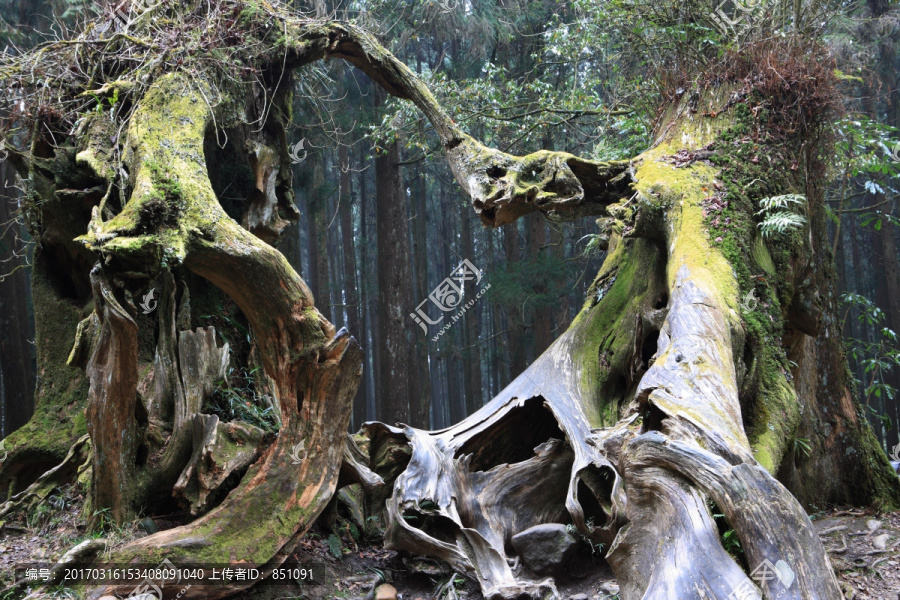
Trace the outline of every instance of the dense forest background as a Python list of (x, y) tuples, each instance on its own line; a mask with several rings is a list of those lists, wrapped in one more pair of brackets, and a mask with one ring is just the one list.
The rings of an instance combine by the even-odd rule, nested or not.
[[(365, 351), (364, 381), (355, 399), (351, 429), (373, 419), (430, 428), (446, 427), (477, 410), (545, 350), (575, 316), (605, 255), (594, 219), (554, 224), (536, 212), (500, 230), (483, 228), (451, 175), (429, 123), (408, 105), (389, 98), (364, 76), (335, 61), (308, 67), (294, 92), (296, 120), (288, 142), (293, 151), (295, 196), (301, 217), (278, 246), (311, 287), (321, 313), (356, 336)], [(660, 90), (672, 87), (659, 79), (684, 48), (709, 47), (709, 56), (725, 55), (762, 1), (748, 2), (745, 23), (720, 20), (715, 3), (685, 2), (683, 25), (657, 24), (654, 3), (592, 0), (385, 0), (333, 2), (294, 2), (297, 10), (360, 22), (437, 91), (440, 100), (465, 127), (486, 144), (519, 155), (540, 149), (564, 150), (602, 160), (628, 158), (649, 146)], [(900, 342), (900, 262), (897, 175), (900, 171), (900, 94), (898, 90), (899, 3), (872, 0), (832, 6), (823, 3), (819, 35), (833, 50), (847, 99), (843, 118), (835, 126), (836, 150), (827, 172), (830, 231), (845, 309), (842, 324), (859, 397), (886, 451), (900, 441)], [(4, 199), (0, 206), (0, 438), (25, 423), (31, 413), (35, 371), (29, 264), (32, 248), (19, 214), (14, 170), (5, 162), (0, 163)], [(0, 41), (6, 52), (19, 52), (99, 12), (115, 12), (117, 4), (82, 0), (1, 0)], [(266, 383), (259, 368), (232, 372), (215, 396), (212, 411), (242, 411), (241, 418), (267, 425)], [(208, 313), (203, 316), (243, 359), (233, 364), (254, 364), (255, 345), (241, 311), (223, 295), (205, 299)], [(240, 152), (234, 140), (220, 140), (221, 160), (209, 167), (219, 198), (242, 198), (228, 153)], [(653, 48), (636, 60), (635, 43)], [(461, 263), (469, 276), (459, 278)]]

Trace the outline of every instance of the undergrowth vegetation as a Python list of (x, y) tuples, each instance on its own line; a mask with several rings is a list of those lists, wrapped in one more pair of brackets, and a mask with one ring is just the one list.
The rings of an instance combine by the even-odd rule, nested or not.
[(203, 411), (209, 414), (215, 414), (223, 421), (243, 421), (256, 426), (268, 432), (276, 432), (280, 425), (277, 411), (270, 396), (258, 393), (257, 388), (257, 379), (261, 374), (261, 370), (257, 368), (252, 370), (231, 368), (227, 379), (219, 382), (211, 397), (206, 400)]

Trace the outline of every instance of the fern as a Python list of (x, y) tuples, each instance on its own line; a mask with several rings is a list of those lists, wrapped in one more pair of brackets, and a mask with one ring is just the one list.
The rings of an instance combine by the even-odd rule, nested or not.
[(768, 238), (775, 234), (783, 234), (803, 227), (807, 221), (803, 216), (793, 213), (784, 211), (767, 215), (759, 225), (763, 237)]
[(774, 209), (784, 210), (794, 207), (803, 207), (807, 204), (805, 196), (797, 194), (787, 194), (785, 195), (773, 196), (761, 199), (759, 202), (761, 210), (756, 214), (762, 214), (770, 211)]
[(806, 223), (806, 218), (797, 212), (805, 209), (806, 203), (805, 196), (797, 194), (788, 194), (764, 198), (759, 202), (760, 210), (755, 214), (764, 217), (758, 226), (763, 237), (767, 238), (777, 234), (784, 234), (802, 228)]

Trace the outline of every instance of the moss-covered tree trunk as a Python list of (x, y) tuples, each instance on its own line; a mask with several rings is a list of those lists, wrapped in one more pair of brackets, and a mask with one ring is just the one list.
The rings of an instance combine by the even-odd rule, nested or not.
[[(824, 549), (802, 506), (847, 502), (896, 507), (899, 487), (858, 406), (852, 402), (836, 314), (835, 280), (825, 230), (821, 183), (816, 128), (790, 134), (753, 107), (761, 100), (738, 82), (682, 97), (664, 113), (653, 148), (624, 165), (602, 165), (560, 153), (539, 153), (518, 159), (464, 143), (449, 153), (459, 181), (487, 225), (501, 225), (537, 209), (558, 218), (587, 213), (606, 215), (598, 221), (610, 251), (582, 309), (566, 333), (489, 404), (452, 428), (432, 433), (409, 428), (370, 424), (374, 458), (399, 444), (410, 443), (413, 454), (394, 483), (387, 540), (394, 548), (437, 556), (478, 578), (486, 597), (554, 596), (554, 583), (510, 567), (511, 537), (543, 522), (571, 523), (581, 534), (608, 548), (606, 557), (621, 585), (621, 598), (842, 598)], [(787, 194), (805, 195), (801, 226), (781, 232), (759, 229), (761, 199)], [(724, 550), (712, 512), (721, 512), (743, 548), (746, 569)]]
[[(365, 71), (389, 93), (414, 102), (431, 120), (457, 180), (486, 226), (502, 226), (535, 211), (560, 219), (595, 214), (610, 252), (578, 316), (565, 333), (499, 395), (458, 425), (436, 432), (370, 423), (370, 464), (390, 482), (388, 543), (397, 548), (437, 556), (479, 580), (487, 598), (555, 597), (555, 584), (509, 566), (510, 536), (539, 523), (566, 522), (594, 543), (603, 542), (625, 598), (840, 598), (837, 582), (800, 501), (896, 504), (899, 487), (848, 390), (820, 197), (817, 129), (791, 130), (770, 116), (803, 105), (804, 96), (759, 98), (767, 70), (684, 94), (666, 107), (652, 148), (633, 160), (605, 163), (547, 150), (519, 158), (482, 146), (450, 120), (424, 85), (370, 36), (350, 25), (302, 20), (266, 3), (230, 3), (227, 12), (212, 14), (207, 2), (185, 2), (168, 10), (162, 29), (142, 25), (148, 15), (87, 30), (78, 44), (54, 44), (2, 66), (32, 103), (27, 72), (109, 56), (143, 57), (107, 65), (103, 82), (70, 71), (47, 84), (62, 99), (98, 97), (100, 108), (67, 122), (52, 111), (32, 111), (31, 146), (11, 154), (26, 180), (33, 232), (43, 243), (34, 282), (76, 301), (38, 327), (39, 359), (65, 398), (79, 390), (78, 370), (65, 371), (59, 355), (41, 351), (42, 335), (76, 342), (67, 363), (88, 369), (87, 426), (94, 448), (89, 507), (124, 523), (146, 501), (169, 489), (201, 516), (189, 524), (140, 539), (113, 551), (115, 562), (245, 562), (270, 568), (284, 559), (336, 490), (339, 471), (372, 487), (379, 483), (344, 440), (362, 362), (355, 340), (322, 317), (307, 286), (271, 244), (294, 218), (285, 127), (289, 117), (284, 73), (325, 57), (344, 59)], [(256, 359), (265, 370), (256, 390), (266, 390), (280, 428), (274, 441), (236, 419), (223, 428), (203, 408), (228, 353), (210, 328), (196, 328), (199, 280), (216, 285), (238, 309), (218, 327), (244, 318), (252, 335), (234, 336), (247, 366)], [(803, 227), (764, 239), (757, 226), (760, 199), (789, 193), (805, 195)], [(711, 508), (715, 504), (740, 540), (750, 569), (773, 568), (760, 590), (720, 543)], [(253, 40), (228, 57), (237, 70), (221, 73), (221, 49), (196, 31), (204, 18)], [(230, 152), (244, 199), (236, 207), (216, 191), (227, 168), (207, 166)], [(215, 454), (242, 478), (233, 490), (201, 469), (202, 460)], [(180, 36), (192, 47), (176, 62), (154, 61), (161, 46)], [(227, 587), (193, 586), (181, 597), (222, 597), (250, 584), (237, 582)], [(163, 291), (152, 337), (147, 289), (161, 278)], [(89, 596), (132, 591), (105, 585)], [(58, 272), (72, 275), (63, 282), (45, 279)], [(23, 439), (16, 450), (24, 458), (30, 445)]]

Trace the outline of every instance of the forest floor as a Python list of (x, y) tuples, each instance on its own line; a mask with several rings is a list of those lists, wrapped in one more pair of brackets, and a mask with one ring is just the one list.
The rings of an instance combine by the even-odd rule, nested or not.
[(816, 515), (815, 526), (828, 551), (847, 600), (900, 600), (900, 512), (876, 514), (872, 512), (860, 510), (839, 510)]
[[(292, 559), (300, 565), (315, 565), (317, 583), (294, 587), (259, 585), (239, 597), (257, 600), (301, 598), (305, 600), (373, 600), (375, 583), (387, 582), (397, 591), (395, 597), (387, 587), (380, 590), (379, 599), (391, 600), (482, 600), (476, 582), (452, 572), (448, 567), (430, 560), (406, 558), (391, 550), (385, 550), (378, 541), (357, 543), (347, 532), (341, 536), (314, 529), (299, 545)], [(860, 509), (823, 511), (813, 515), (815, 526), (829, 552), (847, 600), (900, 600), (900, 512), (881, 514)], [(25, 563), (53, 562), (74, 545), (86, 538), (80, 518), (80, 502), (66, 502), (57, 509), (7, 522), (0, 526), (0, 590), (11, 583), (15, 566)], [(619, 588), (611, 571), (603, 559), (586, 549), (567, 569), (566, 575), (556, 579), (561, 598), (568, 600), (613, 600)], [(27, 598), (78, 598), (77, 590), (55, 588), (48, 591), (29, 594)], [(110, 541), (116, 543), (147, 534), (135, 527), (115, 533)], [(23, 593), (6, 596), (1, 590), (1, 599), (26, 597)], [(177, 523), (158, 522), (163, 529)]]

